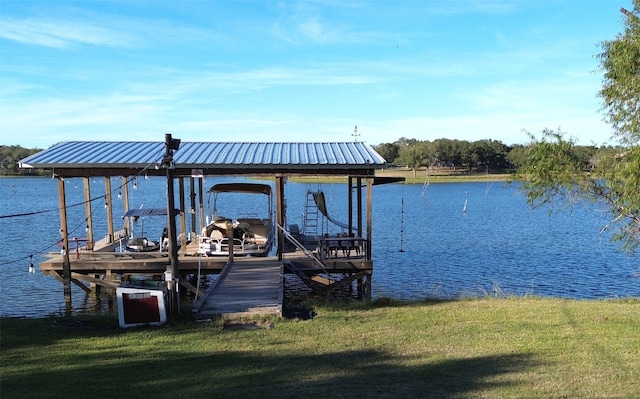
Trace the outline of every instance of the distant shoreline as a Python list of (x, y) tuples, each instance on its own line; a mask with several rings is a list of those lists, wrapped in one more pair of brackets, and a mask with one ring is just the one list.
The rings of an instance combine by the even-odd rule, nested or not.
[[(477, 171), (468, 171), (461, 168), (457, 170), (453, 170), (449, 168), (444, 168), (434, 171), (429, 171), (425, 168), (418, 169), (414, 172), (413, 170), (406, 168), (392, 168), (377, 170), (376, 177), (404, 177), (404, 184), (423, 184), (428, 183), (432, 184), (441, 183), (491, 182), (509, 180), (512, 174), (505, 170), (489, 173)], [(346, 181), (346, 177), (308, 176), (310, 177), (290, 177), (289, 180), (297, 182), (338, 182)]]
[[(404, 184), (423, 184), (427, 183), (431, 184), (444, 183), (455, 183), (478, 182), (484, 182), (507, 181), (512, 174), (483, 174), (469, 173), (471, 174), (449, 175), (433, 175), (428, 177), (424, 176), (409, 177), (401, 176), (405, 178)], [(390, 177), (394, 175), (391, 174), (385, 174), (380, 176)]]
[[(427, 173), (426, 169), (419, 169), (415, 171), (405, 168), (393, 168), (391, 169), (382, 169), (376, 171), (376, 177), (401, 177), (405, 178), (404, 184), (447, 183), (484, 182), (507, 181), (513, 174), (503, 171), (492, 173), (473, 171), (444, 169)], [(294, 182), (342, 182), (347, 180), (346, 176), (335, 177), (325, 176), (293, 176), (288, 179)], [(0, 175), (0, 178), (43, 177), (44, 178), (52, 176), (47, 173), (41, 173), (37, 174), (14, 174)], [(249, 178), (256, 177), (249, 174)]]

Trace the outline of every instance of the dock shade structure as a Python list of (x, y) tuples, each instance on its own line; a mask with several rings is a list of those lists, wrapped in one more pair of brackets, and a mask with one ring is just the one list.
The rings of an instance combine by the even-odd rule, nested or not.
[[(248, 176), (274, 179), (277, 232), (277, 258), (282, 262), (287, 234), (285, 223), (285, 182), (287, 177), (306, 176), (346, 176), (348, 183), (348, 220), (344, 222), (350, 236), (358, 237), (365, 242), (362, 258), (358, 261), (350, 260), (343, 265), (332, 260), (330, 265), (324, 265), (323, 271), (339, 271), (368, 279), (365, 290), (370, 290), (370, 277), (373, 269), (371, 255), (372, 207), (372, 185), (390, 182), (376, 179), (374, 172), (387, 166), (386, 161), (369, 145), (363, 142), (191, 142), (182, 140), (168, 160), (166, 142), (130, 141), (71, 141), (58, 143), (47, 149), (21, 160), (19, 167), (48, 170), (59, 179), (59, 186), (62, 245), (66, 258), (62, 260), (49, 259), (41, 264), (41, 270), (59, 273), (56, 277), (62, 277), (60, 264), (65, 263), (65, 279), (72, 275), (73, 283), (82, 280), (81, 275), (94, 276), (99, 272), (114, 273), (134, 272), (132, 262), (105, 261), (102, 268), (94, 258), (93, 263), (83, 262), (82, 255), (69, 259), (65, 198), (63, 178), (84, 177), (87, 226), (87, 250), (109, 252), (108, 246), (129, 233), (117, 231), (113, 228), (113, 215), (111, 209), (111, 178), (120, 176), (126, 205), (128, 179), (135, 176), (167, 176), (167, 181), (179, 180), (179, 204), (176, 216), (179, 220), (182, 239), (201, 230), (204, 224), (203, 195), (203, 176)], [(105, 177), (108, 233), (100, 245), (93, 240), (89, 180), (93, 177)], [(180, 273), (191, 273), (201, 267), (219, 271), (223, 266), (222, 262), (211, 258), (199, 262), (195, 256), (189, 254), (189, 245), (184, 241), (180, 243)], [(166, 258), (145, 260), (144, 265), (148, 270), (163, 269), (166, 264)], [(295, 273), (315, 273), (313, 268), (298, 267)], [(92, 277), (85, 280), (95, 284), (101, 284)], [(187, 231), (187, 218), (191, 218), (191, 228)], [(185, 181), (188, 181), (190, 193), (187, 192)], [(366, 190), (366, 202), (362, 199)]]
[[(190, 177), (196, 171), (205, 175), (328, 175), (341, 176), (348, 175), (373, 177), (375, 170), (386, 166), (385, 160), (368, 144), (361, 142), (302, 143), (250, 142), (183, 142), (173, 156), (172, 164), (174, 177)], [(143, 169), (147, 175), (165, 176), (162, 163), (165, 152), (165, 142), (150, 142), (70, 141), (60, 143), (20, 161), (20, 168), (52, 169), (55, 175), (61, 177), (120, 176), (135, 175)]]

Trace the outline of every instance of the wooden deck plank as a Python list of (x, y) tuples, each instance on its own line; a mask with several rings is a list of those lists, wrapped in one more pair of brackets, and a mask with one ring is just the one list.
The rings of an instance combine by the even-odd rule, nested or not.
[(215, 285), (207, 291), (204, 298), (193, 308), (197, 318), (206, 318), (218, 316), (229, 318), (245, 315), (266, 314), (282, 315), (283, 287), (283, 266), (281, 262), (275, 261), (264, 261), (260, 262), (236, 262), (228, 264), (222, 272)]
[[(168, 252), (142, 252), (138, 253), (104, 252), (97, 252), (81, 251), (77, 257), (75, 253), (71, 256), (71, 270), (80, 273), (102, 274), (108, 270), (117, 273), (164, 273), (168, 260)], [(208, 257), (190, 256), (179, 254), (179, 267), (181, 273), (196, 273), (199, 269), (204, 273), (220, 273), (227, 261), (228, 257)], [(358, 272), (364, 270), (373, 270), (373, 262), (358, 258), (338, 258), (324, 259), (325, 269), (333, 273), (343, 273)], [(285, 260), (295, 262), (299, 270), (312, 273), (319, 269), (300, 251), (285, 253)], [(58, 252), (47, 254), (39, 266), (42, 272), (51, 271), (61, 272), (63, 268), (63, 256)], [(275, 255), (262, 258), (250, 257), (234, 257), (234, 263), (251, 263), (267, 261), (278, 261)]]

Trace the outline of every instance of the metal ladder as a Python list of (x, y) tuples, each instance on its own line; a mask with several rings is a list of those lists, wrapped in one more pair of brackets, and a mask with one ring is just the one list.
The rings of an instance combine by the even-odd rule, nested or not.
[(305, 209), (303, 230), (305, 238), (311, 240), (315, 240), (318, 235), (318, 229), (320, 220), (319, 211), (313, 196), (314, 192), (310, 190), (307, 190), (306, 204)]

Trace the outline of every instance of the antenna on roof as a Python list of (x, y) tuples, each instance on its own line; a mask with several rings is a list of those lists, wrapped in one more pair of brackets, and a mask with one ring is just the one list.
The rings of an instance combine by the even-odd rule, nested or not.
[(358, 140), (358, 136), (360, 136), (360, 135), (357, 131), (357, 125), (355, 125), (354, 132), (353, 134), (352, 132), (352, 136), (354, 136), (354, 142), (357, 142)]

